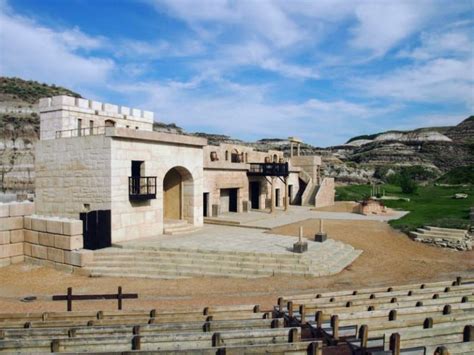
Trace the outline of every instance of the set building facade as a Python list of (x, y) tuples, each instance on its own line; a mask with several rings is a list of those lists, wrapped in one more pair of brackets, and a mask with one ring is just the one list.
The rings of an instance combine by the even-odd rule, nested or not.
[[(36, 214), (48, 216), (59, 216), (84, 219), (85, 228), (92, 228), (86, 215), (99, 211), (106, 211), (108, 229), (112, 243), (162, 234), (166, 228), (166, 224), (178, 220), (183, 220), (196, 227), (202, 226), (205, 218), (214, 218), (233, 212), (245, 213), (251, 210), (266, 210), (285, 209), (291, 204), (317, 205), (321, 206), (334, 203), (334, 183), (332, 179), (322, 179), (320, 173), (321, 159), (317, 156), (299, 156), (299, 149), (286, 158), (281, 151), (273, 150), (262, 152), (248, 146), (231, 144), (209, 145), (206, 139), (189, 135), (153, 132), (153, 113), (69, 96), (58, 96), (40, 100), (41, 138), (36, 147), (35, 171), (36, 175)], [(300, 141), (291, 138), (292, 145), (299, 146)]]

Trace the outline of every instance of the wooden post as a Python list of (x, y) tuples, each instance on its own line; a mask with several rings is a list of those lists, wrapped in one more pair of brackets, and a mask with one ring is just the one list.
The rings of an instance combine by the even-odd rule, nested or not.
[(69, 287), (67, 289), (67, 310), (68, 312), (72, 311), (72, 289), (73, 288)]
[(400, 355), (400, 334), (398, 333), (393, 333), (390, 337), (390, 350), (392, 351), (392, 355)]
[(429, 329), (433, 327), (433, 318), (429, 317), (425, 319), (423, 324), (423, 328), (425, 329)]
[(462, 284), (462, 277), (458, 276), (456, 279), (456, 285), (458, 286)]
[(254, 314), (255, 313), (259, 313), (260, 311), (260, 305), (255, 305), (253, 309)]
[(313, 341), (315, 342), (311, 342), (309, 347), (308, 350), (308, 354), (315, 355), (322, 355), (323, 353), (322, 349), (322, 345), (321, 341)]
[(434, 355), (449, 355), (449, 353), (448, 349), (444, 346), (441, 346), (437, 347), (434, 353)]
[(272, 175), (271, 180), (271, 210), (270, 208), (271, 213), (274, 213), (275, 211), (275, 187), (274, 185), (275, 179)]
[(278, 300), (278, 307), (280, 312), (282, 312), (283, 308), (283, 305), (284, 301), (283, 297), (279, 297)]
[(305, 308), (305, 304), (304, 306), (303, 304), (299, 306), (300, 320), (301, 324), (304, 324), (305, 322), (306, 315)]
[(320, 329), (322, 328), (323, 316), (323, 312), (321, 311), (316, 311), (315, 316), (315, 321), (317, 325), (317, 328)]
[(474, 341), (474, 326), (472, 325), (466, 325), (463, 332), (463, 342), (470, 342)]
[(331, 326), (334, 340), (336, 340), (336, 342), (339, 338), (339, 319), (338, 315), (333, 315), (331, 318)]
[(54, 353), (58, 353), (60, 350), (60, 344), (59, 340), (55, 339), (51, 341), (51, 352)]
[(76, 329), (72, 328), (68, 330), (68, 336), (69, 338), (73, 338), (76, 337)]
[(289, 332), (289, 336), (288, 341), (290, 343), (295, 343), (301, 341), (301, 335), (299, 329), (300, 328), (291, 328)]
[(141, 336), (137, 335), (132, 338), (132, 350), (141, 350)]
[(222, 340), (221, 335), (218, 331), (217, 333), (214, 333), (212, 337), (212, 347), (218, 347), (222, 345)]
[(359, 338), (361, 342), (362, 352), (364, 354), (367, 347), (368, 337), (368, 326), (364, 324), (359, 329)]
[(397, 318), (397, 310), (392, 310), (389, 312), (388, 319), (390, 321), (395, 321)]
[(290, 301), (287, 303), (287, 307), (288, 315), (289, 317), (293, 317), (293, 303), (294, 302)]
[(446, 315), (451, 314), (452, 308), (451, 310), (451, 305), (445, 305), (443, 309), (443, 315)]
[(117, 297), (118, 303), (118, 310), (122, 310), (122, 288), (120, 285), (118, 288), (118, 293)]

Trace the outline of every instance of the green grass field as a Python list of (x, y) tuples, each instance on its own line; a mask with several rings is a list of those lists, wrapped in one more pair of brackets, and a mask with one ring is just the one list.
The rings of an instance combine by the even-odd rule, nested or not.
[[(403, 194), (399, 186), (389, 185), (382, 185), (381, 189), (385, 190), (385, 194), (388, 196), (409, 197), (410, 201), (396, 200), (385, 200), (384, 204), (388, 207), (396, 209), (410, 211), (410, 213), (400, 219), (389, 222), (392, 227), (405, 231), (412, 230), (424, 225), (428, 225), (452, 228), (467, 228), (469, 224), (469, 215), (470, 207), (474, 205), (474, 186), (455, 187), (432, 186), (419, 186), (417, 192), (413, 194)], [(336, 200), (342, 201), (357, 200), (362, 200), (370, 195), (371, 187), (368, 185), (351, 185), (336, 188)], [(468, 193), (468, 199), (453, 199), (452, 196), (456, 193)]]

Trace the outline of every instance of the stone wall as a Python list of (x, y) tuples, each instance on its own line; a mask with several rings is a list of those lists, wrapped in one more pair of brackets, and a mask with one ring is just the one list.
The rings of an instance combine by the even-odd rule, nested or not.
[(36, 213), (43, 215), (79, 218), (79, 213), (83, 212), (102, 209), (109, 210), (111, 206), (111, 138), (103, 136), (80, 137), (38, 141), (36, 147), (36, 161), (35, 165), (36, 181)]
[[(92, 121), (93, 127), (101, 127), (105, 126), (107, 120), (113, 121), (116, 127), (126, 127), (134, 129), (153, 131), (154, 112), (144, 111), (138, 109), (121, 106), (62, 95), (49, 98), (44, 98), (39, 100), (39, 108), (41, 120), (40, 127), (40, 140), (55, 139), (57, 131), (77, 130), (78, 126), (78, 120), (82, 120), (82, 128), (86, 129), (83, 133), (88, 134), (88, 129)], [(71, 132), (71, 134), (77, 134), (77, 132)]]
[(78, 220), (34, 215), (35, 204), (30, 202), (0, 204), (0, 267), (24, 261), (53, 267), (61, 270), (72, 271), (77, 267), (82, 267), (93, 260), (93, 251), (83, 249), (82, 221)]
[(320, 169), (322, 162), (320, 156), (293, 156), (290, 160), (290, 162), (293, 167), (299, 168), (306, 172), (310, 176), (312, 180), (314, 185), (321, 185)]
[[(187, 144), (179, 143), (179, 135), (167, 135), (172, 136), (178, 141), (173, 144), (115, 137), (112, 142), (112, 151), (111, 174), (112, 188), (111, 192), (112, 200), (112, 241), (116, 242), (157, 235), (163, 233), (163, 183), (166, 173), (176, 167), (184, 176), (189, 174), (192, 184), (183, 184), (183, 212), (187, 221), (196, 226), (203, 226), (203, 178), (202, 145), (198, 144), (205, 144), (205, 140), (195, 138)], [(144, 176), (157, 176), (156, 199), (140, 202), (133, 202), (129, 200), (128, 189), (128, 178), (131, 174), (131, 164), (132, 160), (144, 161)]]
[(334, 178), (324, 178), (321, 183), (315, 197), (315, 207), (322, 207), (334, 205), (335, 197), (335, 187)]

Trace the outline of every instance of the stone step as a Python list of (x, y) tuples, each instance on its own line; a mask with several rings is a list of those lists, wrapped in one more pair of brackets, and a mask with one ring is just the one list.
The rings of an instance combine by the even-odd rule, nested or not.
[(444, 236), (448, 236), (463, 237), (466, 235), (466, 231), (456, 232), (449, 231), (431, 230), (426, 229), (422, 228), (417, 228), (417, 230), (416, 231), (423, 234), (428, 234)]
[(91, 268), (103, 266), (115, 266), (127, 268), (132, 268), (137, 265), (142, 266), (155, 266), (164, 268), (175, 269), (186, 268), (205, 269), (218, 267), (219, 268), (246, 269), (248, 272), (262, 270), (269, 271), (276, 270), (280, 271), (291, 270), (304, 273), (317, 270), (318, 266), (291, 265), (273, 264), (243, 263), (237, 262), (233, 263), (229, 263), (221, 261), (212, 263), (186, 259), (166, 260), (160, 260), (121, 259), (117, 260), (107, 260), (95, 261), (89, 265)]
[(203, 253), (199, 253), (177, 252), (179, 251), (170, 252), (166, 251), (162, 252), (138, 252), (130, 250), (130, 252), (106, 253), (94, 253), (94, 260), (115, 260), (119, 258), (124, 259), (133, 258), (141, 260), (142, 259), (148, 259), (159, 260), (166, 259), (187, 258), (192, 260), (215, 261), (238, 262), (248, 262), (272, 264), (303, 265), (310, 265), (315, 263), (319, 264), (319, 260), (328, 258), (327, 254), (322, 258), (316, 260), (308, 259), (300, 259), (288, 258), (284, 253), (280, 256), (267, 256), (263, 254), (257, 256), (235, 255), (228, 255), (222, 254), (218, 251), (211, 252), (207, 254)]
[(165, 229), (166, 227), (170, 228), (177, 227), (185, 225), (189, 225), (187, 221), (185, 220), (173, 220), (165, 219), (164, 221), (164, 225)]
[(445, 239), (447, 240), (464, 241), (464, 236), (441, 235), (438, 234), (424, 233), (417, 232), (411, 231), (413, 232), (409, 232), (410, 236), (415, 237), (413, 238), (418, 238), (426, 240)]
[(462, 233), (460, 232), (466, 233), (466, 230), (461, 229), (445, 228), (429, 226), (425, 226), (424, 229), (436, 231), (456, 232)]
[(276, 275), (301, 276), (312, 276), (314, 273), (304, 272), (297, 272), (290, 270), (288, 272), (273, 270), (264, 270), (246, 269), (232, 268), (214, 267), (202, 268), (190, 267), (168, 268), (158, 265), (153, 267), (140, 265), (133, 268), (117, 266), (106, 266), (87, 268), (91, 275), (111, 273), (120, 274), (124, 277), (130, 274), (141, 274), (151, 276), (156, 275), (160, 277), (164, 277), (176, 275), (179, 276), (198, 277), (205, 276), (217, 276), (240, 277), (254, 278), (261, 277), (267, 277)]

